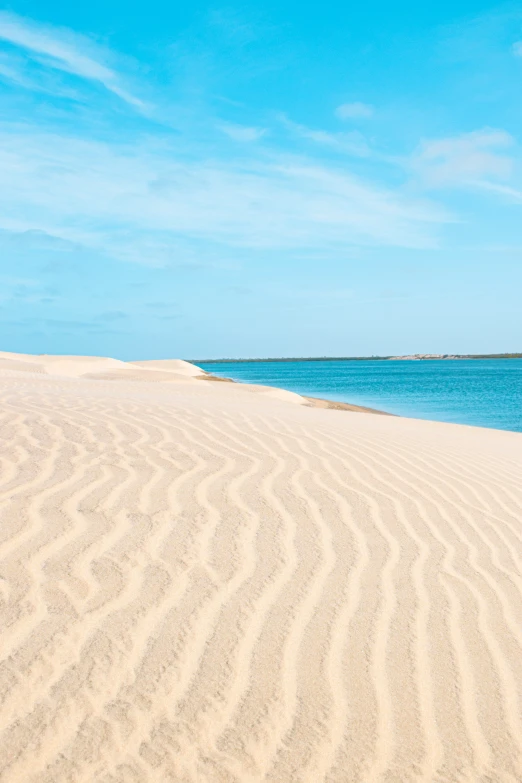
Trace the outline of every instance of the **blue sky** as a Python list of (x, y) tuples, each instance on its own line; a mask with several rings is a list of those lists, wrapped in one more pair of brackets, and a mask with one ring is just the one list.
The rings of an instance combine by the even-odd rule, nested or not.
[(522, 350), (522, 6), (470, 2), (409, 3), (279, 2), (228, 4), (147, 2), (72, 3), (25, 0), (0, 11), (0, 326), (4, 351), (109, 354), (120, 358), (361, 355), (419, 352), (489, 352)]

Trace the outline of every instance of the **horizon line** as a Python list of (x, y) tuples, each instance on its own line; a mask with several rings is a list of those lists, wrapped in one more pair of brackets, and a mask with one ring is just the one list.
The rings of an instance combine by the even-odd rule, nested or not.
[(333, 356), (305, 357), (278, 357), (234, 358), (202, 359), (186, 359), (185, 361), (196, 364), (200, 363), (204, 364), (234, 362), (238, 363), (242, 362), (246, 363), (251, 362), (287, 362), (310, 361), (382, 361), (386, 360), (415, 361), (445, 360), (460, 359), (503, 359), (522, 358), (522, 353), (512, 352), (507, 353), (485, 354), (414, 354), (398, 355), (398, 354), (383, 356), (378, 355), (366, 356), (351, 356), (337, 357)]

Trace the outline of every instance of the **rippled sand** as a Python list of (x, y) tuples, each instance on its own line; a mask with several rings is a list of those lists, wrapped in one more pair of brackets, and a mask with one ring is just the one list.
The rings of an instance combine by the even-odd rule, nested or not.
[(12, 783), (256, 782), (291, 783), (522, 781), (522, 435), (311, 407), (296, 394), (197, 380), (190, 365), (166, 363), (127, 364), (103, 359), (36, 357), (2, 354), (0, 359), (1, 427), (0, 518), (0, 781)]

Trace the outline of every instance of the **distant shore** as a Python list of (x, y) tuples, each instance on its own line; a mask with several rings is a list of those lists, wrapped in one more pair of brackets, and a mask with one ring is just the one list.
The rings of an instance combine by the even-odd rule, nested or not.
[(501, 353), (499, 354), (470, 354), (466, 355), (452, 354), (420, 354), (380, 356), (355, 356), (333, 357), (326, 356), (320, 357), (277, 357), (255, 358), (231, 358), (209, 359), (189, 359), (185, 360), (195, 364), (244, 363), (271, 362), (301, 362), (305, 361), (309, 362), (330, 361), (409, 361), (446, 360), (481, 359), (518, 359), (522, 358), (522, 353)]

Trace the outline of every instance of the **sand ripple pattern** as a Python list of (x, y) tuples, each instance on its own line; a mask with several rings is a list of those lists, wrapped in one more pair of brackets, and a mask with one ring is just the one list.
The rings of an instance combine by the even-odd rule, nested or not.
[(0, 380), (1, 407), (0, 498), (0, 782), (29, 783), (322, 783), (505, 783), (522, 781), (522, 436), (514, 434), (297, 406), (221, 384), (155, 383), (53, 377), (32, 371), (32, 365), (21, 374), (7, 366)]

